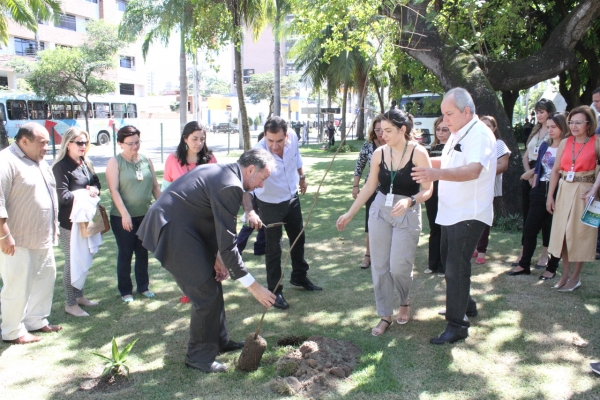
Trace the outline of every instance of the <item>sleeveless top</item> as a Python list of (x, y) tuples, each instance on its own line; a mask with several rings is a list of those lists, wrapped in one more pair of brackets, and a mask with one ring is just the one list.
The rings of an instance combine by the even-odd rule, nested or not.
[[(395, 194), (409, 197), (417, 194), (420, 190), (420, 185), (412, 179), (411, 173), (414, 166), (413, 160), (414, 150), (417, 146), (414, 146), (409, 159), (405, 166), (398, 170), (397, 171), (394, 181), (393, 190), (393, 194)], [(391, 173), (384, 161), (386, 155), (384, 150), (382, 154), (382, 159), (380, 163), (380, 168), (378, 176), (379, 180), (379, 189), (382, 194), (387, 195), (389, 192), (391, 181)]]
[[(577, 157), (575, 163), (574, 171), (577, 172), (594, 171), (597, 164), (595, 150), (595, 136), (590, 137), (582, 150), (583, 143), (579, 143), (575, 142), (574, 152)], [(567, 172), (571, 170), (572, 160), (572, 149), (574, 138), (572, 135), (567, 140), (560, 162), (560, 169)], [(581, 149), (581, 152), (578, 157), (577, 155)]]
[[(132, 163), (128, 161), (120, 154), (116, 156), (118, 164), (119, 176), (119, 183), (118, 190), (120, 195), (127, 210), (131, 217), (138, 217), (146, 215), (152, 201), (152, 197), (153, 179), (148, 160), (144, 155), (138, 154), (140, 160), (136, 163)], [(114, 216), (122, 216), (112, 201), (110, 214)], [(142, 170), (143, 180), (137, 180), (136, 170)]]

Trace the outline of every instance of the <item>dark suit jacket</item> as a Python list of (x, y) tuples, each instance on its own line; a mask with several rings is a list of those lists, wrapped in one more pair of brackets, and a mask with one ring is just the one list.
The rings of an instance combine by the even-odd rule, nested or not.
[(217, 252), (221, 254), (224, 263), (233, 279), (238, 279), (248, 274), (236, 246), (236, 223), (244, 192), (241, 180), (241, 170), (238, 164), (207, 164), (199, 166), (176, 180), (167, 188), (150, 208), (137, 233), (145, 248), (152, 252), (165, 268), (175, 276), (194, 285), (200, 285), (214, 276), (214, 265)]

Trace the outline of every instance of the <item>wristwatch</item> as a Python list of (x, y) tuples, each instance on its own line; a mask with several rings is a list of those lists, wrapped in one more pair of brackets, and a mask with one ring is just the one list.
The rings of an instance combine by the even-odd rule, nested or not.
[(305, 179), (306, 175), (305, 177), (305, 174), (301, 174), (303, 175), (299, 175), (299, 179)]
[(414, 207), (415, 206), (417, 202), (414, 196), (410, 196), (411, 202), (411, 203), (410, 207)]

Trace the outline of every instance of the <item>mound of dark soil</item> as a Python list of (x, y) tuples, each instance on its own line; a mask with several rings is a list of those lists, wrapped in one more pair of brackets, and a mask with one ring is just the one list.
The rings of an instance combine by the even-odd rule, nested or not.
[(102, 377), (87, 379), (81, 383), (79, 390), (90, 392), (110, 393), (119, 391), (129, 387), (133, 384), (133, 380), (126, 377), (122, 375), (118, 375), (114, 376), (107, 375)]
[(358, 346), (350, 342), (319, 336), (311, 336), (297, 349), (290, 352), (278, 360), (276, 364), (278, 377), (274, 378), (269, 384), (272, 390), (283, 395), (299, 395), (314, 398), (319, 398), (329, 392), (335, 391), (338, 380), (348, 378), (358, 362), (358, 356), (363, 352)]

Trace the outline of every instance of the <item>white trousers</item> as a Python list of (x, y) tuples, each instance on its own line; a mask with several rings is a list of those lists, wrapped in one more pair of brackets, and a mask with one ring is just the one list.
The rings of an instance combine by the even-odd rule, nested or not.
[(47, 318), (51, 311), (53, 293), (56, 274), (56, 268), (53, 249), (28, 249), (16, 246), (14, 255), (10, 257), (0, 252), (0, 265), (3, 284), (0, 296), (1, 300), (2, 322), (0, 326), (3, 340), (14, 340), (24, 335), (29, 331), (37, 330), (49, 324)]

